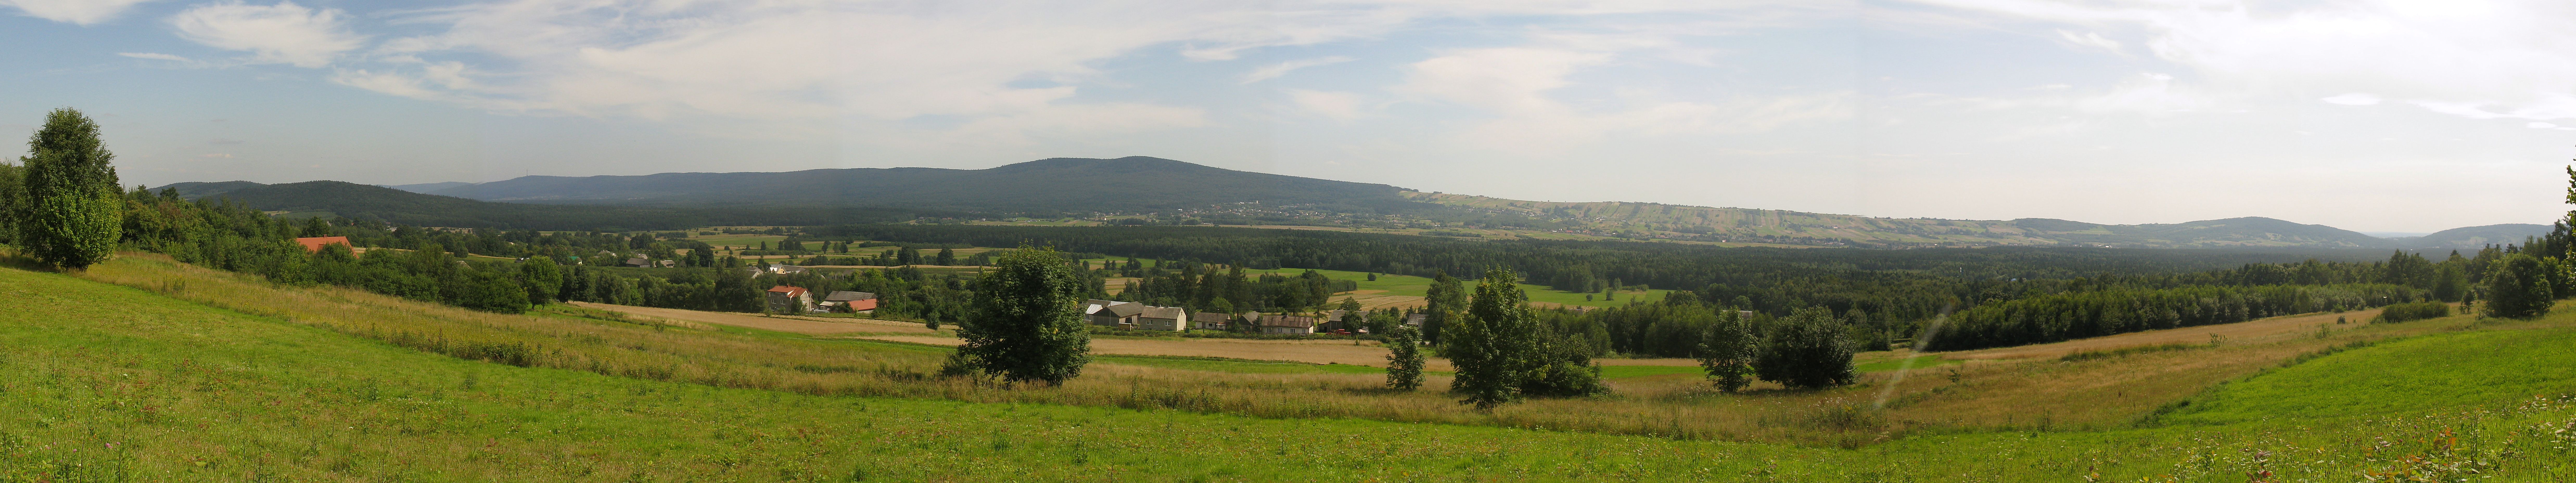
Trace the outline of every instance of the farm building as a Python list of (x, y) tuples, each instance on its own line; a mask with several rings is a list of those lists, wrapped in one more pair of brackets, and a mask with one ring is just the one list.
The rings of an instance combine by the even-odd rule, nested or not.
[(1139, 317), (1143, 314), (1145, 306), (1138, 303), (1092, 299), (1085, 302), (1084, 311), (1091, 324), (1126, 329), (1136, 328)]
[(1186, 331), (1189, 327), (1190, 317), (1186, 309), (1174, 307), (1146, 307), (1138, 319), (1137, 328), (1144, 330), (1171, 331)]
[(1226, 330), (1231, 317), (1226, 314), (1209, 312), (1201, 312), (1192, 314), (1191, 318), (1194, 328), (1213, 330)]
[(621, 265), (627, 267), (647, 267), (651, 266), (651, 261), (649, 258), (639, 257), (633, 257), (625, 260)]
[(805, 313), (813, 310), (815, 302), (811, 293), (804, 288), (788, 286), (776, 286), (766, 291), (767, 309), (772, 312), (789, 313)]
[(344, 246), (348, 246), (350, 242), (345, 236), (334, 236), (330, 237), (313, 237), (297, 238), (294, 240), (310, 252), (316, 252), (320, 251), (322, 247), (331, 244), (339, 244)]
[(878, 297), (875, 293), (848, 291), (834, 291), (823, 299), (822, 305), (828, 310), (855, 313), (872, 311), (878, 307)]
[(1261, 317), (1259, 325), (1262, 333), (1287, 334), (1311, 334), (1315, 332), (1316, 322), (1315, 317), (1286, 315), (1266, 315)]
[(1410, 326), (1419, 327), (1427, 320), (1427, 313), (1415, 313), (1406, 315), (1402, 320), (1403, 324)]

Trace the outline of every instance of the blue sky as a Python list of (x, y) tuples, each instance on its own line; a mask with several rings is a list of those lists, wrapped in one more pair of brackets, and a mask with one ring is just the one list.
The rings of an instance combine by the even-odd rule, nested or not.
[(1905, 217), (1988, 219), (2043, 217), (2107, 223), (2160, 223), (2259, 215), (2366, 231), (2417, 232), (2496, 223), (2544, 223), (2559, 216), (2576, 102), (2576, 7), (2561, 2), (2121, 0), (2117, 1), (1955, 0), (1831, 2), (1487, 0), (1192, 2), (513, 0), (461, 3), (336, 1), (0, 0), (0, 66), (0, 131), (27, 131), (50, 107), (77, 106), (102, 121), (128, 184), (234, 180), (285, 182), (325, 179), (384, 184), (496, 180), (519, 176), (911, 166), (980, 168), (1049, 157), (1154, 156), (1238, 169), (1523, 199), (1656, 202)]

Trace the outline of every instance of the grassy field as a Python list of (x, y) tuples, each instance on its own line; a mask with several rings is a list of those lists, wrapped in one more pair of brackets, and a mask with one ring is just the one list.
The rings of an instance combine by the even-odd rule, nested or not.
[[(1381, 274), (1374, 281), (1368, 280), (1368, 272), (1329, 270), (1313, 270), (1333, 279), (1355, 281), (1359, 290), (1348, 295), (1363, 298), (1373, 295), (1382, 296), (1414, 297), (1413, 305), (1419, 305), (1419, 298), (1425, 296), (1432, 280), (1427, 277)], [(1590, 294), (1563, 292), (1542, 285), (1520, 284), (1533, 303), (1543, 306), (1560, 305), (1568, 306), (1613, 307), (1625, 305), (1632, 301), (1649, 302), (1660, 301), (1670, 290), (1656, 289), (1618, 292), (1616, 300), (1598, 300), (1598, 294)], [(1269, 273), (1295, 277), (1308, 269), (1286, 269), (1246, 270), (1247, 274)], [(1471, 290), (1474, 282), (1466, 282)], [(1586, 300), (1588, 294), (1595, 300)], [(1335, 297), (1337, 302), (1341, 295)]]
[(1713, 393), (1685, 374), (1614, 378), (1619, 395), (1599, 399), (1535, 400), (1485, 415), (1461, 409), (1440, 392), (1396, 393), (1373, 389), (1377, 374), (1328, 372), (1338, 368), (1172, 358), (1106, 358), (1062, 388), (998, 388), (940, 380), (921, 372), (945, 354), (934, 347), (629, 323), (567, 314), (485, 315), (336, 289), (287, 288), (132, 255), (74, 276), (0, 268), (0, 408), (0, 481), (232, 480), (797, 481), (1367, 481), (1729, 481), (2393, 481), (2565, 481), (2576, 476), (2576, 405), (2565, 369), (2576, 365), (2576, 313), (2527, 322), (2481, 322), (2462, 317), (2357, 327), (2294, 338), (2081, 360), (1967, 364), (1951, 377), (1920, 375), (1892, 388), (1877, 378), (1845, 391)]

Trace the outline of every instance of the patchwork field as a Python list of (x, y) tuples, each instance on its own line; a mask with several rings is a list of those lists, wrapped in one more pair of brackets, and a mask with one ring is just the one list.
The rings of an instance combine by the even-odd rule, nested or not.
[(1613, 378), (1618, 395), (1593, 399), (1538, 399), (1482, 415), (1459, 407), (1444, 393), (1372, 390), (1376, 375), (1323, 366), (1110, 355), (1062, 388), (995, 388), (928, 376), (945, 350), (910, 344), (811, 338), (765, 331), (705, 330), (560, 313), (508, 316), (475, 313), (341, 289), (281, 287), (132, 254), (75, 276), (0, 268), (0, 408), (0, 481), (242, 480), (781, 481), (1732, 481), (2566, 481), (2576, 478), (2576, 349), (2576, 313), (2523, 322), (2455, 317), (2062, 362), (2052, 358), (1949, 366), (1896, 383), (1881, 375), (1846, 391), (1713, 393), (1684, 372)]

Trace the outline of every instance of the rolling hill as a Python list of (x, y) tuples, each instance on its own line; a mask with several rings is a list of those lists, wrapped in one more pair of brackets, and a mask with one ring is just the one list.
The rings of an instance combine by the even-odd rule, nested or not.
[(316, 181), (270, 185), (241, 181), (209, 183), (178, 183), (160, 187), (175, 189), (184, 199), (215, 197), (290, 216), (337, 216), (419, 226), (557, 230), (665, 230), (728, 224), (797, 225), (896, 221), (937, 214), (933, 212), (836, 207), (639, 207), (498, 203), (408, 192), (392, 188), (335, 181)]
[(189, 197), (219, 195), (271, 211), (320, 212), (434, 226), (666, 229), (716, 225), (809, 225), (908, 220), (921, 216), (973, 219), (1029, 217), (1094, 219), (1104, 223), (1298, 225), (1364, 231), (1516, 239), (1603, 239), (1661, 240), (1729, 245), (1878, 247), (2073, 246), (2140, 248), (2267, 248), (2472, 249), (2547, 232), (2546, 225), (2512, 224), (2459, 228), (2419, 237), (2381, 238), (2333, 227), (2254, 217), (2161, 224), (2115, 225), (2037, 218), (1994, 220), (1902, 219), (1764, 209), (1726, 208), (1631, 202), (1547, 202), (1415, 191), (1393, 186), (1237, 171), (1148, 156), (1110, 159), (1052, 158), (977, 170), (922, 168), (823, 169), (791, 172), (673, 173), (633, 176), (531, 176), (478, 184), (456, 182), (382, 186), (329, 182), (265, 185), (242, 181), (173, 184)]
[(1111, 159), (1053, 158), (978, 170), (926, 168), (875, 168), (829, 169), (773, 173), (667, 173), (637, 176), (531, 176), (438, 190), (429, 193), (477, 200), (528, 203), (657, 206), (756, 206), (799, 205), (891, 207), (1009, 213), (1053, 213), (1130, 212), (1196, 208), (1239, 203), (1322, 206), (1337, 210), (1394, 211), (1416, 204), (1404, 199), (1398, 187), (1229, 170), (1149, 156)]

